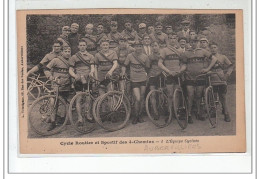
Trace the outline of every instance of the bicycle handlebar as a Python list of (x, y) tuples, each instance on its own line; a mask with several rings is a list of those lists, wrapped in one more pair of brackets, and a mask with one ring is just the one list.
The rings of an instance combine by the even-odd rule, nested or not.
[(210, 71), (209, 72), (202, 74), (196, 76), (195, 80), (196, 80), (201, 77), (207, 77), (211, 75), (216, 74), (219, 76), (218, 73)]

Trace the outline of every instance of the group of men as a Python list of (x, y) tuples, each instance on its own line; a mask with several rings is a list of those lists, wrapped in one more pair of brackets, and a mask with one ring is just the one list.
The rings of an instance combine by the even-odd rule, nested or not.
[[(71, 78), (75, 80), (74, 87), (77, 92), (81, 91), (86, 88), (86, 82), (90, 76), (97, 78), (100, 82), (99, 94), (102, 95), (107, 91), (111, 90), (111, 84), (107, 79), (116, 74), (120, 76), (119, 81), (120, 90), (124, 87), (124, 77), (128, 76), (131, 82), (131, 86), (126, 86), (128, 92), (133, 94), (135, 101), (134, 108), (135, 108), (133, 124), (145, 122), (141, 117), (144, 106), (145, 93), (148, 86), (152, 90), (158, 88), (158, 84), (159, 78), (165, 78), (168, 97), (168, 102), (169, 108), (172, 108), (174, 88), (178, 85), (177, 75), (185, 71), (185, 78), (184, 82), (187, 94), (189, 118), (187, 122), (192, 123), (191, 111), (194, 101), (196, 101), (198, 119), (205, 120), (200, 110), (200, 101), (205, 85), (205, 79), (196, 79), (199, 74), (211, 71), (217, 72), (219, 74), (213, 78), (215, 82), (214, 91), (219, 93), (219, 97), (223, 108), (224, 120), (229, 122), (230, 118), (226, 104), (227, 80), (233, 70), (233, 66), (230, 60), (226, 56), (218, 53), (218, 44), (213, 42), (210, 44), (206, 37), (199, 38), (195, 31), (190, 29), (190, 21), (184, 20), (181, 24), (182, 30), (176, 33), (173, 30), (172, 26), (163, 26), (161, 22), (156, 22), (154, 26), (148, 26), (144, 23), (140, 23), (138, 31), (134, 30), (131, 20), (126, 20), (124, 25), (125, 29), (121, 33), (117, 31), (118, 25), (117, 21), (110, 21), (110, 33), (104, 34), (104, 26), (98, 23), (94, 34), (94, 24), (87, 24), (85, 28), (85, 35), (78, 34), (79, 26), (77, 23), (62, 27), (62, 34), (53, 42), (53, 51), (47, 54), (38, 65), (32, 68), (28, 73), (29, 76), (42, 68), (47, 78), (53, 80), (53, 87), (62, 84), (60, 88), (61, 94), (68, 97), (71, 86)], [(152, 104), (155, 115), (155, 119), (159, 119), (159, 113), (156, 108), (156, 101), (153, 96)], [(78, 107), (78, 124), (81, 125), (83, 120)], [(50, 130), (55, 129), (55, 117), (50, 121), (51, 125)], [(59, 84), (54, 81), (58, 78), (60, 79)], [(94, 120), (88, 114), (88, 120)]]

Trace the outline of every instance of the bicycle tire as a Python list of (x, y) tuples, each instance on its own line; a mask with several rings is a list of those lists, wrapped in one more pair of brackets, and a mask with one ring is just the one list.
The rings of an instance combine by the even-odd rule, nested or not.
[(98, 101), (102, 98), (101, 97), (105, 95), (105, 94), (98, 96), (95, 100), (92, 107), (92, 114), (96, 122), (97, 120), (97, 111), (96, 113), (97, 109), (96, 111)]
[[(35, 100), (40, 97), (41, 93), (41, 91), (40, 87), (34, 84), (35, 85), (32, 85), (32, 81), (27, 81), (27, 92), (28, 100)], [(35, 95), (33, 94), (34, 92), (35, 94)], [(31, 97), (32, 99), (29, 98)], [(37, 83), (36, 81), (35, 83)]]
[(206, 88), (205, 93), (205, 101), (207, 113), (207, 116), (209, 120), (212, 127), (215, 128), (217, 125), (217, 108), (214, 98), (213, 88), (214, 87), (210, 86)]
[[(80, 92), (74, 96), (71, 101), (69, 107), (69, 118), (71, 123), (75, 130), (83, 134), (86, 134), (91, 132), (95, 130), (96, 126), (94, 120), (94, 123), (92, 123), (87, 120), (83, 120), (83, 124), (82, 126), (78, 126), (76, 121), (74, 121), (75, 117), (73, 114), (74, 108), (74, 102), (76, 102), (76, 99), (80, 97), (81, 96), (83, 101), (84, 97), (85, 99), (87, 94), (88, 95), (86, 92)], [(82, 114), (83, 119), (85, 119), (84, 110), (82, 110), (83, 116)], [(89, 93), (90, 97), (90, 100), (94, 101), (94, 99)], [(92, 110), (89, 111), (92, 113)], [(92, 104), (91, 107), (92, 109)]]
[[(62, 97), (59, 96), (57, 101), (61, 103), (64, 107), (64, 109), (61, 109), (59, 107), (60, 106), (58, 103), (58, 106), (57, 113), (60, 112), (63, 112), (65, 116), (63, 117), (65, 117), (64, 121), (63, 121), (62, 117), (60, 121), (57, 121), (57, 118), (56, 119), (55, 124), (56, 126), (54, 130), (49, 131), (48, 132), (46, 128), (51, 124), (47, 122), (46, 123), (46, 118), (47, 118), (53, 113), (48, 114), (49, 111), (45, 111), (46, 109), (44, 108), (48, 107), (46, 104), (41, 105), (39, 110), (39, 114), (37, 115), (33, 114), (37, 111), (37, 107), (35, 110), (35, 106), (42, 101), (46, 100), (49, 101), (48, 99), (55, 98), (57, 97), (54, 95), (45, 95), (47, 96), (43, 96), (35, 100), (32, 104), (29, 109), (28, 117), (29, 119), (30, 125), (35, 132), (40, 135), (44, 136), (48, 136), (56, 134), (62, 131), (63, 128), (65, 127), (68, 120), (68, 116), (67, 111), (68, 111), (68, 107), (65, 101)], [(37, 120), (35, 120), (35, 116), (37, 117), (41, 116), (41, 121)], [(50, 106), (47, 110), (51, 110), (54, 108)], [(40, 129), (41, 125), (43, 129)], [(43, 116), (46, 115), (47, 117)], [(62, 110), (60, 111), (59, 110), (59, 109)], [(57, 116), (58, 118), (58, 116), (56, 113)]]
[[(149, 118), (154, 125), (160, 128), (166, 127), (167, 126), (171, 123), (172, 119), (172, 109), (169, 109), (168, 109), (167, 101), (167, 97), (162, 91), (158, 90), (151, 90), (148, 94), (146, 98), (146, 103), (145, 101), (146, 107), (146, 111)], [(166, 113), (161, 119), (159, 114), (159, 120), (155, 120), (155, 118), (152, 114), (152, 113), (149, 108), (150, 108), (150, 99), (153, 93), (158, 93), (158, 95), (154, 94), (155, 97), (159, 96), (158, 100), (162, 109), (157, 109), (158, 113), (161, 112)], [(164, 110), (167, 109), (167, 111)], [(165, 101), (162, 101), (163, 100)]]
[[(125, 95), (121, 96), (123, 93), (119, 91), (111, 91), (107, 93), (100, 98), (97, 104), (97, 116), (96, 120), (99, 125), (104, 129), (110, 132), (116, 131), (121, 129), (125, 127), (130, 118), (131, 109), (130, 107), (130, 103), (128, 99)], [(116, 98), (117, 102), (116, 106), (118, 106), (118, 110), (122, 105), (125, 109), (125, 113), (126, 113), (124, 118), (122, 124), (115, 126), (115, 123), (110, 122), (113, 124), (113, 127), (108, 127), (110, 126), (105, 125), (101, 118), (101, 111), (102, 103), (105, 102), (106, 98), (110, 97), (108, 96), (113, 96)], [(112, 104), (110, 104), (110, 107), (114, 105)], [(114, 114), (113, 111), (111, 115), (113, 115)], [(121, 97), (121, 101), (120, 103), (120, 99)], [(115, 120), (119, 120), (118, 118)], [(116, 112), (118, 111), (117, 109)], [(108, 123), (110, 123), (109, 121)]]
[(183, 130), (187, 128), (188, 122), (188, 113), (186, 100), (183, 93), (182, 89), (179, 87), (178, 87), (174, 90), (173, 99), (173, 107), (176, 119), (179, 125)]
[(52, 80), (47, 80), (47, 81), (43, 83), (42, 88), (42, 93), (40, 94), (48, 95), (52, 89), (51, 88), (51, 84), (52, 86), (51, 81)]

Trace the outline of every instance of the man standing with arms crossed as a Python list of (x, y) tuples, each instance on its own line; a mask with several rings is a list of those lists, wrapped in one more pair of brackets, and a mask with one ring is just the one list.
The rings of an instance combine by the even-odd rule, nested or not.
[(116, 48), (119, 44), (119, 39), (121, 36), (121, 34), (117, 31), (118, 25), (117, 21), (111, 21), (110, 26), (111, 31), (110, 32), (107, 36), (109, 41), (109, 47), (112, 49)]
[(78, 43), (81, 38), (81, 34), (78, 33), (79, 25), (76, 23), (72, 23), (70, 28), (71, 32), (68, 37), (68, 40), (70, 44), (71, 50), (71, 55), (74, 55), (77, 51), (78, 53)]
[(101, 41), (108, 39), (107, 38), (106, 34), (104, 32), (104, 26), (100, 23), (99, 25), (98, 23), (97, 30), (96, 41), (97, 47), (97, 51), (101, 50), (100, 49), (100, 45)]
[(169, 41), (168, 43), (168, 38), (167, 34), (163, 33), (162, 31), (163, 27), (161, 22), (156, 22), (155, 25), (155, 33), (150, 35), (152, 42), (155, 42), (156, 41), (159, 45), (161, 49), (166, 47), (167, 45), (168, 47)]
[(70, 33), (70, 27), (69, 26), (66, 26), (62, 27), (62, 34), (56, 39), (62, 43), (62, 47), (70, 47), (70, 43), (69, 42), (68, 37)]
[(131, 21), (130, 20), (126, 20), (128, 21), (125, 21), (125, 28), (121, 33), (122, 36), (127, 39), (128, 44), (131, 46), (134, 44), (137, 39), (137, 32), (133, 29), (132, 25), (133, 25)]
[(94, 28), (93, 24), (87, 24), (85, 28), (86, 35), (85, 33), (85, 35), (82, 39), (86, 41), (87, 49), (88, 53), (92, 54), (93, 56), (95, 55), (97, 51), (96, 36), (93, 35), (93, 28)]

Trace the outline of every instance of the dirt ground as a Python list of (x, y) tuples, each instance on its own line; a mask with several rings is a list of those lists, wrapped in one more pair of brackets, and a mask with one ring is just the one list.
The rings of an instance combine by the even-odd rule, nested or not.
[[(212, 128), (208, 120), (201, 121), (194, 119), (194, 123), (189, 125), (185, 130), (181, 130), (176, 120), (173, 120), (171, 124), (164, 128), (156, 128), (146, 115), (143, 119), (147, 122), (132, 125), (130, 120), (126, 127), (118, 131), (112, 132), (108, 132), (101, 128), (97, 126), (96, 130), (88, 134), (81, 134), (73, 129), (73, 127), (67, 124), (65, 128), (61, 133), (48, 137), (51, 138), (84, 138), (107, 137), (137, 137), (170, 136), (207, 136), (230, 135), (236, 135), (236, 115), (235, 111), (236, 107), (235, 92), (236, 90), (235, 85), (229, 85), (228, 88), (227, 101), (231, 118), (231, 122), (225, 122), (224, 117), (221, 113), (220, 108), (218, 111), (218, 123), (216, 128)], [(43, 138), (37, 134), (29, 128), (28, 138), (33, 138)]]

